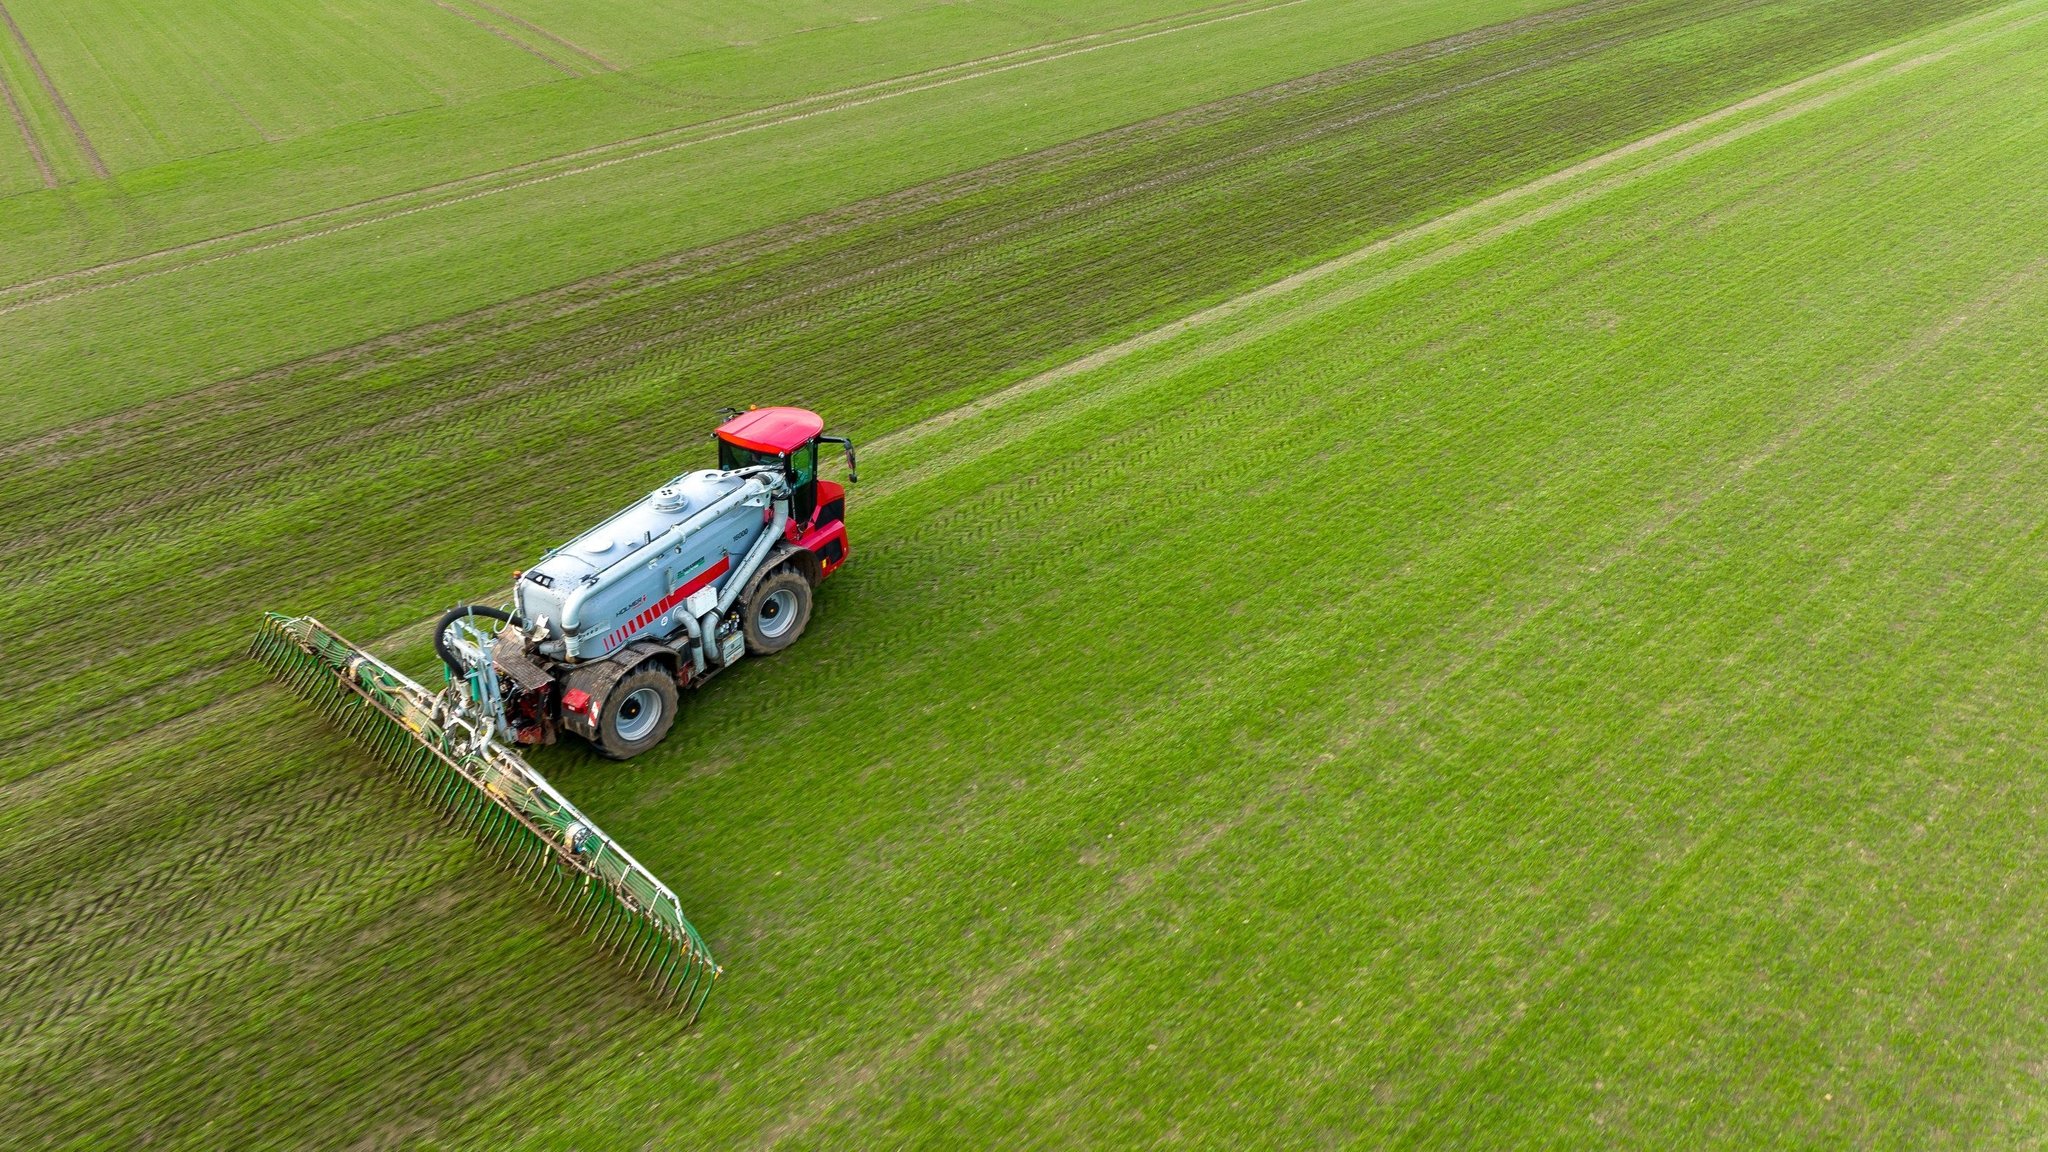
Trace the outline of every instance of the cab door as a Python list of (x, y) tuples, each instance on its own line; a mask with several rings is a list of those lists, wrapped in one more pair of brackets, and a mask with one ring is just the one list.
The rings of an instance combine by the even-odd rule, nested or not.
[(788, 464), (792, 482), (791, 516), (796, 525), (808, 527), (817, 508), (817, 440), (813, 439), (789, 455)]

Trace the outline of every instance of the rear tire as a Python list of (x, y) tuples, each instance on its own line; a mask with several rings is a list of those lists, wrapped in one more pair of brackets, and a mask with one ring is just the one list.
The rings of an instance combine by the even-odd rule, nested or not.
[(751, 654), (774, 654), (794, 644), (807, 626), (812, 604), (811, 585), (798, 571), (785, 567), (771, 574), (755, 590), (745, 609), (744, 624), (746, 647)]
[(676, 679), (658, 664), (647, 664), (629, 674), (616, 684), (608, 696), (598, 724), (597, 750), (606, 757), (619, 760), (629, 759), (659, 743), (672, 728), (678, 707)]

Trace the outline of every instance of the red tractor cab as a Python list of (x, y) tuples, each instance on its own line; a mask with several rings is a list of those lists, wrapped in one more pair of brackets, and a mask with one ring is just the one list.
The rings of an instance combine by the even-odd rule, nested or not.
[(855, 450), (851, 439), (822, 435), (823, 419), (814, 412), (795, 407), (764, 407), (735, 414), (713, 432), (719, 446), (719, 467), (728, 470), (773, 463), (785, 468), (793, 488), (786, 538), (794, 545), (811, 553), (819, 562), (818, 578), (832, 574), (851, 554), (844, 523), (845, 507), (843, 486), (818, 478), (819, 443), (839, 444), (844, 450), (849, 483), (857, 480)]

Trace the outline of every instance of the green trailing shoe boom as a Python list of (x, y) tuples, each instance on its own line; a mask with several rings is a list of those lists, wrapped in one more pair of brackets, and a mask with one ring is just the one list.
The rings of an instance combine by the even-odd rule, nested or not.
[(291, 617), (269, 613), (252, 642), (251, 656), (394, 769), (403, 780), (441, 809), (451, 822), (470, 829), (498, 859), (560, 905), (573, 921), (662, 999), (696, 1020), (721, 970), (700, 936), (685, 918), (675, 894), (555, 790), (514, 751), (498, 741), (488, 727), (310, 617)]

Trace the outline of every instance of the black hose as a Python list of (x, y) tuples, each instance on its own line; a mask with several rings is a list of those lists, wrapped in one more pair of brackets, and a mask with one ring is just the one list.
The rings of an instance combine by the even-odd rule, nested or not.
[(491, 606), (479, 604), (461, 605), (451, 609), (441, 617), (434, 630), (433, 641), (436, 653), (452, 675), (459, 678), (467, 672), (445, 640), (445, 633), (449, 626), (461, 619), (474, 616), (499, 620), (515, 627), (524, 627), (524, 621), (514, 614)]

